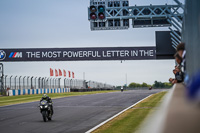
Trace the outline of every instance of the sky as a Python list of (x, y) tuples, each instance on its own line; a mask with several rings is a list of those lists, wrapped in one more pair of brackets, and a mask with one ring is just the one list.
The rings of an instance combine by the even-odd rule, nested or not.
[[(89, 0), (13, 0), (1, 0), (0, 3), (0, 49), (11, 48), (65, 48), (88, 47), (124, 47), (128, 46), (132, 47), (139, 46), (155, 46), (155, 31), (164, 31), (169, 30), (167, 27), (163, 28), (139, 28), (135, 29), (130, 26), (129, 30), (95, 31), (90, 31), (90, 24), (88, 20), (88, 14), (87, 9), (89, 6)], [(135, 82), (140, 83), (145, 82), (149, 84), (153, 84), (155, 80), (164, 82), (168, 82), (169, 77), (173, 77), (172, 70), (175, 64), (175, 60), (134, 60), (130, 61), (106, 61), (88, 61), (42, 62), (10, 62), (4, 63), (5, 75), (32, 76), (36, 76), (49, 77), (49, 68), (58, 69), (63, 69), (73, 71), (76, 79), (83, 79), (83, 73), (85, 73), (85, 79), (116, 85), (124, 85), (126, 82), (126, 73), (127, 75), (127, 83)], [(130, 5), (147, 5), (154, 4), (152, 5), (175, 4), (173, 0), (130, 0)]]

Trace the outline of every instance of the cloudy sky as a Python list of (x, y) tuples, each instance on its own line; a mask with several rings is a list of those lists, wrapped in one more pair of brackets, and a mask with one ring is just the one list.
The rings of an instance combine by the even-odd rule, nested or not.
[[(77, 47), (105, 47), (148, 46), (155, 46), (155, 31), (159, 31), (168, 30), (168, 28), (152, 28), (134, 29), (130, 26), (129, 30), (107, 31), (90, 31), (90, 24), (88, 20), (87, 8), (89, 5), (89, 0), (13, 0), (1, 0), (0, 3), (0, 48), (64, 48)], [(131, 82), (136, 82), (140, 83), (145, 82), (152, 85), (155, 80), (164, 82), (168, 81), (169, 77), (173, 77), (172, 70), (175, 64), (174, 60), (161, 60), (157, 61), (155, 60), (143, 61), (138, 60), (136, 61), (112, 61), (97, 61), (51, 62), (31, 62), (9, 63), (4, 63), (5, 71), (6, 76), (7, 75), (38, 76), (49, 77), (49, 68), (70, 70), (75, 72), (75, 77), (82, 80), (84, 71), (86, 80), (91, 80), (108, 83), (114, 85), (121, 85), (125, 84), (125, 75), (128, 74), (128, 84)], [(165, 4), (165, 3), (174, 4), (173, 0), (130, 0), (130, 5), (134, 5)]]

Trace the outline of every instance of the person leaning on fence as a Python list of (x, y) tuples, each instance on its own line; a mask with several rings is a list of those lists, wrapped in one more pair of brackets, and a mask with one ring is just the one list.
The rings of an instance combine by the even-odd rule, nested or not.
[[(169, 82), (173, 84), (177, 82), (174, 78), (170, 78), (169, 81)], [(176, 70), (177, 69), (173, 69), (173, 74), (176, 75)], [(174, 67), (176, 68), (176, 66)]]
[(175, 79), (177, 83), (179, 83), (183, 82), (184, 79), (183, 72), (182, 72), (180, 67), (176, 67), (175, 71), (176, 69)]
[(174, 71), (173, 69), (174, 76), (175, 74), (175, 79), (171, 78), (170, 77), (169, 82), (173, 84), (178, 83), (179, 83), (183, 82), (184, 78), (184, 75), (182, 71), (181, 70), (181, 66), (180, 65), (176, 65)]
[(176, 69), (173, 69), (174, 76), (176, 73)]
[(181, 67), (182, 65), (183, 67), (183, 71), (187, 70), (186, 69), (186, 63), (185, 58), (186, 56), (185, 43), (180, 43), (177, 47), (177, 52), (182, 59)]
[(179, 65), (180, 66), (182, 62), (182, 58), (177, 52), (174, 56), (175, 60)]
[(173, 80), (173, 78), (170, 78), (169, 81), (171, 84)]
[(177, 81), (175, 79), (171, 78), (170, 77), (169, 82), (173, 84), (177, 83)]
[[(180, 43), (177, 47), (177, 51), (175, 55), (174, 54), (175, 61), (176, 61), (178, 65), (176, 65), (174, 71), (173, 69), (174, 76), (175, 74), (175, 79), (171, 78), (170, 77), (169, 82), (173, 84), (178, 83), (180, 83), (184, 81), (185, 73), (185, 69), (186, 71), (185, 66), (186, 63), (185, 58), (186, 53), (185, 49), (185, 45), (184, 43)], [(183, 66), (183, 70), (181, 69)]]

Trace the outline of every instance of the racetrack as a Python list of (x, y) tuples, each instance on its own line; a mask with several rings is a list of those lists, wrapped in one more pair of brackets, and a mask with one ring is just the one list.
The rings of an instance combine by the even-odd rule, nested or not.
[(42, 117), (39, 110), (38, 103), (40, 102), (36, 102), (14, 105), (10, 106), (0, 107), (0, 132), (3, 133), (43, 133), (41, 132), (48, 133), (83, 133), (87, 131), (102, 122), (126, 108), (149, 95), (159, 92), (164, 90), (132, 90), (134, 91), (117, 92), (98, 94), (77, 96), (55, 99), (53, 101), (54, 110), (54, 114), (52, 120), (53, 121), (43, 122)]

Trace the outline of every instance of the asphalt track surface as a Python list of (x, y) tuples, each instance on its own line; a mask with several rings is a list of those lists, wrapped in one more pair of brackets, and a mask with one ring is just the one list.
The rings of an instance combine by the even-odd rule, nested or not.
[(83, 133), (109, 118), (140, 100), (152, 94), (162, 91), (163, 90), (133, 90), (135, 91), (115, 92), (80, 96), (76, 96), (57, 99), (53, 99), (54, 110), (54, 114), (52, 120), (53, 121), (43, 122), (42, 116), (40, 113), (38, 105), (39, 102), (35, 102), (15, 105), (10, 106), (0, 107), (0, 133)]

